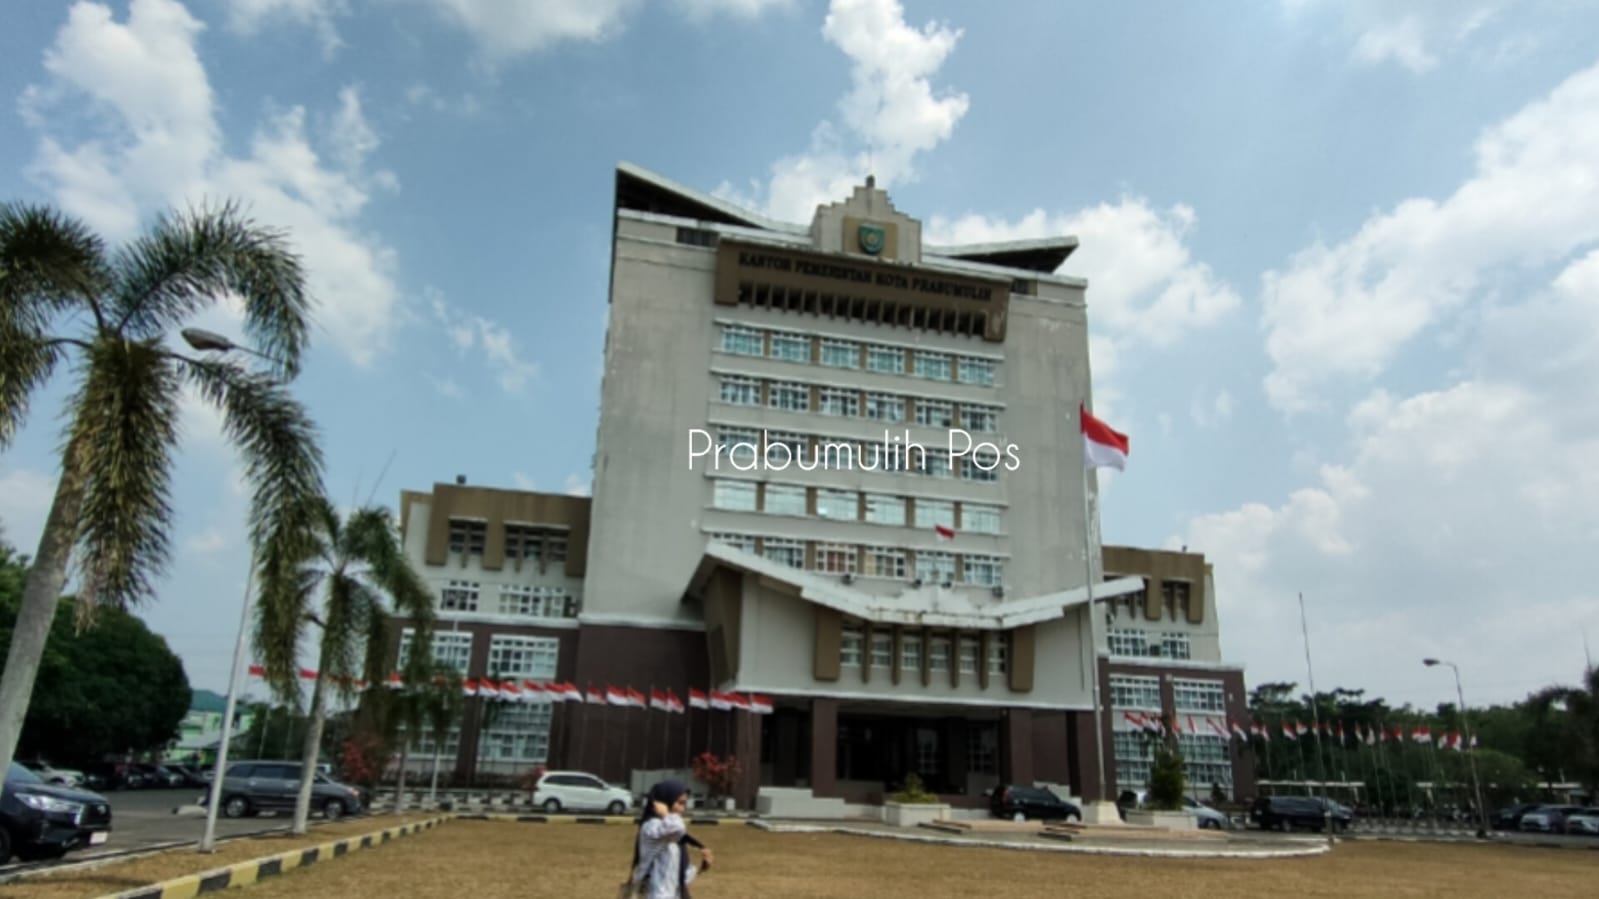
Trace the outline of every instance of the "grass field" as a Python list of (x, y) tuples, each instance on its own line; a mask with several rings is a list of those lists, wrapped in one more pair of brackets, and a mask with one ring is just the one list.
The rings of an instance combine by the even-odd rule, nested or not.
[[(715, 851), (716, 866), (693, 885), (695, 899), (752, 899), (756, 897), (914, 899), (967, 896), (1180, 897), (1401, 897), (1466, 896), (1591, 897), (1599, 895), (1599, 853), (1490, 845), (1344, 842), (1324, 856), (1281, 860), (1204, 860), (1150, 859), (923, 845), (843, 835), (771, 834), (740, 824), (695, 828), (694, 833)], [(248, 899), (369, 896), (425, 899), (613, 896), (630, 860), (632, 828), (456, 820), (424, 834), (252, 886)]]

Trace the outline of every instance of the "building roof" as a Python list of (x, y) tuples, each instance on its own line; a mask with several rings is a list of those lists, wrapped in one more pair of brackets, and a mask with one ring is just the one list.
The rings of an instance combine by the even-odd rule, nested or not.
[(223, 713), (226, 707), (226, 697), (213, 691), (203, 689), (191, 690), (191, 698), (188, 710), (192, 712)]
[[(753, 228), (790, 235), (808, 235), (809, 225), (777, 221), (716, 197), (678, 183), (631, 163), (623, 162), (617, 165), (615, 205), (619, 209), (627, 209), (731, 226)], [(923, 245), (924, 255), (985, 264), (1008, 269), (1053, 274), (1079, 245), (1076, 237), (1060, 236), (988, 243), (945, 246)]]
[[(769, 587), (871, 622), (915, 626), (941, 626), (983, 630), (1004, 630), (1066, 617), (1069, 612), (1089, 601), (1086, 587), (1025, 598), (979, 600), (968, 593), (934, 585), (909, 589), (897, 595), (878, 595), (855, 589), (832, 577), (823, 577), (783, 565), (724, 544), (709, 542), (685, 593), (699, 599), (712, 575), (721, 568), (758, 576)], [(1125, 578), (1094, 585), (1094, 599), (1108, 599), (1144, 589), (1142, 578)]]

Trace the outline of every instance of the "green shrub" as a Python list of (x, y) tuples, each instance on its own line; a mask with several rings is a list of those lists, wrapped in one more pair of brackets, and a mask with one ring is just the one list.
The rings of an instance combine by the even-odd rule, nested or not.
[(916, 803), (927, 804), (941, 802), (936, 794), (929, 792), (925, 789), (922, 781), (917, 774), (911, 773), (905, 779), (903, 789), (893, 794), (890, 798), (894, 801), (902, 803)]
[(1158, 810), (1173, 811), (1181, 809), (1186, 786), (1183, 768), (1183, 759), (1180, 754), (1164, 746), (1157, 746), (1152, 764), (1149, 787), (1149, 802), (1151, 807)]

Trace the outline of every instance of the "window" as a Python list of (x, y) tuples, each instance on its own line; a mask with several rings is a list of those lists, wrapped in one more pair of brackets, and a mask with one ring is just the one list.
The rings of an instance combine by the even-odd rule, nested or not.
[(721, 332), (721, 351), (729, 353), (756, 356), (764, 355), (764, 338), (760, 331), (749, 327), (723, 324)]
[(1198, 785), (1220, 784), (1229, 788), (1232, 783), (1232, 767), (1227, 754), (1227, 739), (1215, 733), (1178, 734), (1179, 751), (1183, 754), (1185, 773), (1189, 782)]
[(1158, 678), (1114, 674), (1110, 676), (1111, 701), (1112, 707), (1153, 710), (1158, 712), (1162, 709)]
[(890, 422), (901, 422), (905, 420), (905, 402), (903, 398), (890, 394), (873, 392), (867, 394), (865, 406), (866, 417), (875, 420)]
[(876, 494), (866, 494), (866, 522), (899, 526), (904, 526), (906, 522), (905, 500), (901, 497)]
[(974, 432), (993, 432), (997, 430), (997, 408), (969, 405), (962, 405), (960, 412), (961, 427), (966, 430)]
[(1173, 632), (1168, 632), (1161, 635), (1161, 643), (1162, 653), (1165, 657), (1175, 659), (1191, 659), (1191, 644), (1190, 637), (1187, 633)]
[(811, 391), (809, 386), (801, 383), (777, 381), (770, 384), (768, 399), (769, 407), (786, 411), (809, 411)]
[(960, 357), (958, 367), (959, 379), (961, 383), (990, 386), (995, 383), (995, 363), (991, 360), (969, 357)]
[(1169, 581), (1162, 582), (1162, 590), (1163, 598), (1169, 617), (1174, 621), (1187, 620), (1191, 598), (1191, 585), (1184, 581)]
[(825, 470), (834, 471), (838, 470), (849, 471), (854, 470), (862, 457), (859, 449), (853, 442), (837, 440), (824, 440), (820, 440), (816, 456), (821, 460), (820, 465)]
[(507, 616), (539, 618), (563, 618), (575, 616), (577, 603), (563, 588), (544, 586), (514, 585), (501, 585), (499, 593), (499, 614)]
[(500, 634), (496, 634), (491, 637), (487, 670), (500, 679), (523, 678), (538, 679), (556, 677), (559, 643), (558, 638)]
[(978, 585), (990, 586), (1001, 585), (1003, 578), (1003, 563), (999, 558), (988, 556), (974, 556), (968, 555), (963, 558), (963, 582)]
[(440, 608), (447, 610), (473, 612), (478, 611), (479, 589), (479, 583), (457, 580), (451, 580), (440, 590)]
[(756, 490), (757, 486), (755, 482), (724, 479), (718, 479), (714, 482), (713, 504), (714, 508), (741, 511), (756, 511)]
[(943, 583), (954, 579), (955, 562), (953, 554), (942, 552), (919, 551), (916, 555), (916, 576), (924, 581), (932, 583)]
[(952, 528), (954, 527), (954, 503), (950, 501), (924, 498), (917, 498), (914, 505), (915, 521), (915, 526), (919, 528), (930, 528), (939, 524)]
[(950, 639), (943, 637), (930, 637), (928, 649), (929, 657), (929, 669), (933, 672), (948, 672), (950, 663)]
[(996, 534), (1000, 533), (1000, 521), (1001, 511), (998, 507), (962, 504), (961, 530), (971, 533)]
[(487, 525), (486, 521), (451, 518), (449, 522), (449, 552), (464, 555), (483, 555), (486, 543), (486, 535)]
[(760, 387), (759, 382), (752, 378), (740, 376), (725, 375), (720, 378), (720, 400), (727, 404), (752, 406), (759, 405), (760, 399)]
[(880, 632), (873, 632), (871, 636), (871, 661), (872, 667), (877, 668), (889, 669), (894, 665), (892, 634)]
[(1008, 641), (1005, 635), (996, 634), (990, 641), (987, 663), (989, 675), (1003, 675), (1007, 672), (1008, 650)]
[[(436, 665), (450, 668), (464, 675), (467, 670), (471, 656), (473, 637), (471, 632), (447, 631), (440, 630), (433, 633), (432, 644), (433, 660)], [(403, 669), (408, 664), (411, 645), (415, 631), (411, 627), (402, 630), (397, 668)]]
[(760, 444), (760, 435), (755, 430), (722, 426), (718, 430), (718, 445), (724, 448), (722, 454), (737, 466), (748, 469), (755, 464)]
[(922, 399), (916, 401), (915, 420), (918, 425), (925, 427), (940, 427), (947, 428), (953, 426), (953, 407), (951, 403), (943, 401)]
[(967, 769), (969, 773), (984, 774), (998, 774), (997, 763), (998, 731), (994, 726), (974, 725), (967, 732)]
[(864, 576), (903, 578), (905, 574), (905, 554), (903, 550), (883, 547), (873, 547), (866, 550)]
[(770, 357), (776, 359), (797, 362), (808, 363), (811, 358), (811, 342), (809, 337), (790, 333), (778, 332), (773, 332), (771, 338)]
[(799, 486), (770, 484), (766, 486), (763, 512), (770, 514), (797, 515), (806, 515), (806, 488)]
[(820, 359), (821, 364), (825, 366), (855, 369), (859, 368), (860, 354), (858, 345), (852, 341), (848, 341), (824, 338), (821, 342)]
[(1113, 734), (1113, 749), (1117, 786), (1140, 790), (1148, 784), (1153, 758), (1153, 744), (1141, 732), (1130, 730), (1115, 730)]
[(1145, 633), (1137, 630), (1119, 629), (1113, 629), (1108, 632), (1108, 648), (1111, 656), (1139, 657), (1149, 655)]
[(858, 569), (858, 553), (855, 547), (849, 545), (821, 543), (816, 546), (816, 570), (829, 573), (855, 573)]
[(819, 410), (822, 414), (851, 417), (857, 416), (859, 412), (859, 395), (857, 391), (838, 388), (823, 388), (820, 393), (820, 403)]
[(977, 675), (980, 652), (980, 642), (976, 637), (962, 636), (959, 640), (959, 673), (964, 674)]
[(904, 634), (901, 638), (900, 644), (901, 650), (901, 669), (908, 671), (921, 671), (922, 644), (920, 635)]
[(711, 533), (710, 539), (736, 548), (749, 553), (755, 553), (755, 539), (752, 535), (729, 533)]
[(867, 353), (867, 367), (870, 371), (879, 373), (899, 375), (904, 373), (905, 357), (904, 351), (900, 349), (880, 346), (869, 346)]
[[(769, 432), (766, 436), (768, 454), (767, 459), (772, 467), (780, 469), (784, 468), (786, 462), (792, 463), (810, 459), (809, 439), (806, 435), (788, 432)], [(774, 450), (770, 448), (781, 445), (787, 450)]]
[(1225, 693), (1222, 683), (1218, 681), (1209, 681), (1173, 679), (1174, 708), (1179, 712), (1225, 712)]
[(859, 627), (847, 626), (842, 629), (841, 648), (841, 665), (858, 667), (861, 663), (863, 648), (863, 633)]
[(918, 377), (947, 381), (951, 379), (951, 357), (945, 354), (916, 351), (914, 358), (914, 374)]
[(546, 536), (544, 548), (544, 560), (549, 561), (565, 561), (567, 556), (568, 540), (564, 534), (554, 534)]
[(816, 513), (818, 517), (844, 521), (854, 521), (859, 519), (859, 506), (858, 495), (853, 491), (826, 489), (818, 489), (816, 501)]
[(547, 760), (553, 704), (505, 703), (487, 725), (479, 752), (482, 759), (491, 762), (499, 761), (515, 763), (541, 763)]
[(805, 562), (805, 545), (803, 541), (768, 537), (763, 540), (763, 554), (765, 558), (786, 566), (797, 569), (803, 569)]
[(961, 465), (962, 479), (977, 482), (992, 482), (997, 481), (998, 455), (979, 449), (961, 457)]
[(859, 459), (861, 468), (864, 470), (891, 473), (906, 471), (910, 463), (910, 447), (896, 445), (891, 443), (886, 445), (880, 441), (863, 445)]
[(924, 464), (921, 470), (925, 474), (934, 478), (947, 479), (952, 476), (952, 472), (949, 455), (946, 451), (938, 450), (928, 450), (925, 455)]

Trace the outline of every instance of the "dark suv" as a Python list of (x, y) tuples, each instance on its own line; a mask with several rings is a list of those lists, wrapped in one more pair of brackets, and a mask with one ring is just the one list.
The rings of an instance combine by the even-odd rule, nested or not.
[(1030, 819), (1037, 820), (1053, 820), (1082, 821), (1081, 811), (1076, 805), (1061, 799), (1047, 789), (1032, 786), (1008, 785), (995, 788), (990, 797), (990, 811), (996, 818), (1006, 818), (1018, 821)]
[[(1326, 808), (1321, 797), (1305, 796), (1271, 796), (1257, 798), (1251, 807), (1250, 816), (1252, 821), (1262, 829), (1287, 831), (1297, 828), (1320, 831), (1326, 826)], [(1353, 811), (1337, 802), (1330, 802), (1332, 825), (1335, 832), (1346, 831), (1353, 823)]]
[(0, 865), (9, 860), (13, 854), (28, 860), (60, 858), (69, 851), (106, 842), (111, 828), (111, 810), (108, 800), (96, 793), (47, 783), (22, 765), (12, 762), (0, 796)]
[[(301, 763), (288, 761), (246, 761), (229, 764), (222, 785), (221, 811), (226, 817), (237, 818), (270, 810), (290, 810), (294, 808), (299, 791), (302, 769)], [(330, 820), (360, 812), (362, 808), (361, 794), (356, 789), (336, 782), (322, 773), (317, 773), (312, 788), (311, 809)], [(203, 807), (209, 800), (209, 790), (198, 800)]]

